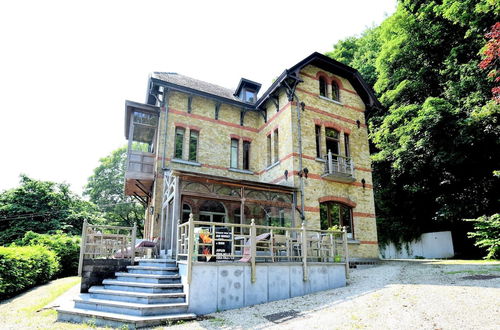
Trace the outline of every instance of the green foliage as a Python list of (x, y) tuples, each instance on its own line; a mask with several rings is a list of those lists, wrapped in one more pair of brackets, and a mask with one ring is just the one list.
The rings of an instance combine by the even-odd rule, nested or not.
[(30, 230), (40, 233), (51, 233), (59, 230), (75, 235), (80, 235), (84, 218), (94, 222), (98, 220), (100, 214), (94, 205), (71, 192), (68, 185), (46, 181), (39, 181), (21, 174), (20, 186), (0, 193), (0, 245), (4, 245), (22, 237)]
[(500, 214), (497, 213), (489, 217), (485, 216), (482, 216), (476, 219), (470, 219), (466, 220), (474, 222), (474, 232), (469, 232), (468, 236), (476, 240), (475, 245), (482, 248), (485, 248), (488, 253), (483, 259), (500, 259)]
[(42, 246), (31, 246), (29, 247), (0, 247), (0, 300), (4, 299), (30, 287), (48, 282), (54, 276), (58, 270), (59, 266), (55, 253)]
[(124, 195), (123, 187), (125, 180), (125, 172), (127, 152), (127, 147), (123, 147), (114, 151), (109, 155), (100, 159), (100, 165), (94, 170), (94, 174), (89, 179), (84, 191), (84, 195), (88, 196), (91, 202), (95, 203), (104, 213), (107, 224), (113, 225), (132, 226), (137, 222), (138, 234), (142, 235), (143, 222), (145, 210), (143, 206), (135, 201), (132, 197)]
[(352, 37), (338, 43), (328, 55), (358, 69), (369, 83), (374, 84), (375, 92), (386, 109), (368, 112), (371, 148), (374, 153), (373, 175), (378, 229), (380, 242), (392, 241), (396, 244), (410, 241), (427, 231), (452, 229), (464, 237), (469, 228), (461, 219), (498, 212), (500, 196), (500, 177), (493, 175), (500, 165), (500, 105), (490, 100), (493, 83), (480, 67), (482, 49), (488, 40), (484, 37), (500, 16), (500, 2), (489, 0), (400, 0), (397, 11), (378, 27), (371, 28), (359, 37)]
[(80, 246), (80, 236), (70, 236), (59, 231), (52, 235), (46, 234), (40, 234), (30, 231), (28, 231), (22, 239), (18, 240), (15, 244), (19, 246), (43, 246), (54, 252), (61, 266), (57, 275), (63, 277), (76, 275), (78, 269)]

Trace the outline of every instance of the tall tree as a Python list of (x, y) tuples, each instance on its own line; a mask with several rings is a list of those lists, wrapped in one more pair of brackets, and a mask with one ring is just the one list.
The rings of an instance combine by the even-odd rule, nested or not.
[(127, 151), (125, 146), (114, 151), (109, 155), (100, 159), (100, 163), (98, 167), (94, 169), (94, 174), (90, 177), (83, 193), (104, 212), (104, 215), (109, 224), (128, 226), (132, 226), (135, 222), (138, 227), (138, 233), (142, 236), (142, 231), (144, 219), (145, 209), (142, 205), (129, 196), (124, 196), (124, 189), (125, 171)]
[(21, 175), (20, 186), (0, 193), (0, 245), (6, 244), (23, 237), (25, 233), (31, 230), (38, 233), (53, 233), (58, 230), (74, 235), (80, 235), (84, 219), (94, 222), (100, 222), (100, 213), (95, 205), (85, 200), (71, 192), (68, 185), (46, 181), (35, 180), (25, 175)]

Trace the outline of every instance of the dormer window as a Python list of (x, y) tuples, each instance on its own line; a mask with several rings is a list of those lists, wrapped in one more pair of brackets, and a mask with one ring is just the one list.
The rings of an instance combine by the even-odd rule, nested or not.
[(241, 101), (248, 103), (255, 103), (257, 100), (257, 95), (260, 89), (261, 85), (261, 84), (252, 81), (244, 78), (241, 78), (241, 79), (236, 90), (234, 94), (234, 96), (238, 97)]
[(256, 98), (255, 95), (256, 94), (255, 91), (245, 89), (244, 92), (244, 96), (243, 101), (250, 103), (255, 103)]

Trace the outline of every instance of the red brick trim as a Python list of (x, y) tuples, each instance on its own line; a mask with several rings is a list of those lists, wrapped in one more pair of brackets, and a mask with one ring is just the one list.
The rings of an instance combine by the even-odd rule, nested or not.
[(200, 127), (193, 125), (192, 125), (187, 126), (191, 129), (189, 130), (201, 131), (201, 127)]
[(232, 127), (249, 131), (257, 133), (259, 132), (259, 129), (254, 128), (246, 126), (243, 126), (233, 123), (220, 120), (216, 120), (212, 118), (207, 117), (196, 114), (189, 113), (175, 109), (171, 108), (169, 110), (170, 113), (179, 115), (191, 118), (207, 121), (214, 123), (215, 123), (226, 126)]
[(251, 142), (254, 140), (252, 138), (243, 136), (242, 139), (244, 141)]
[[(304, 72), (300, 72), (300, 75), (302, 75), (311, 79), (317, 80), (320, 78), (311, 75)], [(357, 94), (357, 92), (352, 90), (345, 89), (341, 83), (339, 85), (339, 89), (354, 94), (358, 95)], [(331, 79), (333, 79), (333, 77), (331, 78), (327, 78), (327, 82), (328, 80), (330, 85), (331, 83)], [(338, 84), (338, 78), (335, 78), (337, 82)]]
[(376, 241), (360, 241), (360, 244), (371, 244), (376, 245), (379, 243)]
[(346, 205), (352, 208), (355, 208), (357, 204), (351, 200), (347, 198), (334, 196), (325, 196), (318, 199), (319, 203), (330, 201), (338, 202)]
[(331, 79), (326, 72), (322, 71), (318, 71), (316, 74), (316, 75), (315, 79), (319, 81), (319, 78), (322, 77), (324, 78), (326, 83), (329, 84), (331, 84)]
[(335, 129), (340, 132), (344, 132), (348, 134), (351, 134), (351, 129), (347, 128), (337, 124), (337, 123), (327, 121), (323, 121), (323, 125), (328, 128), (332, 128)]
[(372, 169), (365, 168), (359, 167), (355, 167), (355, 170), (363, 171), (368, 172), (372, 172)]
[(365, 111), (363, 109), (348, 105), (344, 104), (344, 107), (354, 110), (358, 112), (364, 113)]
[[(356, 121), (353, 120), (348, 118), (343, 117), (338, 115), (332, 114), (323, 110), (311, 106), (307, 106), (306, 104), (305, 109), (306, 109), (323, 115), (340, 120), (354, 125), (357, 125)], [(362, 127), (368, 127), (364, 124), (361, 124)]]
[(238, 135), (234, 134), (231, 134), (229, 135), (231, 139), (235, 139), (239, 140), (242, 138)]
[(174, 123), (174, 125), (177, 129), (177, 127), (188, 128), (188, 125), (183, 123)]
[[(320, 208), (318, 207), (312, 207), (304, 206), (304, 211), (310, 212), (314, 212), (318, 213), (320, 212)], [(300, 208), (300, 206), (296, 206), (299, 208)]]
[[(312, 173), (308, 173), (308, 179), (318, 180), (322, 180), (339, 183), (342, 184), (351, 185), (359, 187), (363, 187), (362, 183), (356, 181), (354, 182), (344, 182), (332, 179), (324, 178), (320, 175)], [(280, 181), (284, 179), (284, 175), (282, 175), (272, 180), (271, 183), (275, 183)], [(293, 175), (298, 175), (298, 171), (291, 171), (293, 172), (289, 173), (289, 177)], [(374, 187), (370, 184), (365, 184), (365, 188), (367, 189), (371, 189)], [(258, 173), (262, 174), (264, 171)]]
[(298, 88), (297, 86), (296, 91), (299, 91), (314, 97), (319, 97), (319, 94), (305, 90), (301, 88)]
[(260, 132), (272, 123), (281, 113), (292, 105), (292, 102), (289, 102), (286, 104), (276, 113), (265, 123), (258, 129), (258, 132)]
[(215, 169), (228, 170), (228, 168), (226, 167), (217, 166), (208, 164), (201, 164), (201, 167), (211, 168)]
[(357, 212), (353, 212), (353, 216), (356, 217), (374, 218), (376, 217), (375, 214), (367, 213)]
[(315, 125), (323, 126), (321, 125), (323, 125), (323, 121), (319, 119), (315, 118), (314, 121)]
[(344, 88), (342, 83), (341, 80), (334, 76), (331, 76), (330, 79), (331, 82), (335, 82), (338, 85), (339, 89), (343, 90), (347, 91), (349, 91)]

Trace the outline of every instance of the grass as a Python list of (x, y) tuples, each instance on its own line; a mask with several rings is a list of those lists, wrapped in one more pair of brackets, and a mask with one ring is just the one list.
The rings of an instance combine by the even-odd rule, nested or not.
[(494, 272), (500, 272), (500, 267), (490, 267), (488, 268), (484, 268), (476, 270), (465, 270), (449, 271), (444, 273), (447, 274), (458, 274), (465, 273), (473, 275), (476, 274), (488, 274)]
[(44, 307), (53, 303), (59, 297), (71, 288), (80, 282), (80, 278), (75, 276), (58, 279), (32, 289), (8, 300), (0, 302), (0, 328), (5, 330), (10, 329), (53, 329), (57, 330), (68, 329), (88, 329), (89, 325), (56, 322), (57, 317), (57, 313), (54, 308)]

